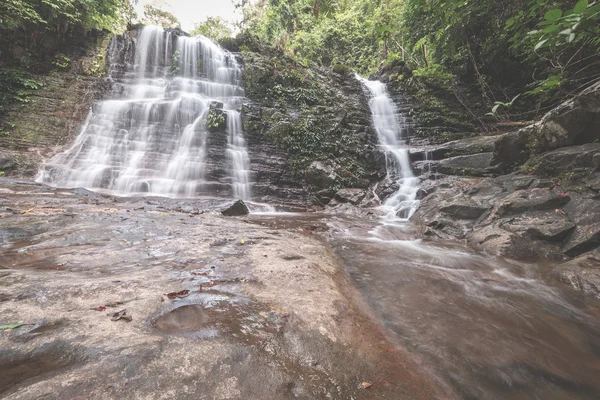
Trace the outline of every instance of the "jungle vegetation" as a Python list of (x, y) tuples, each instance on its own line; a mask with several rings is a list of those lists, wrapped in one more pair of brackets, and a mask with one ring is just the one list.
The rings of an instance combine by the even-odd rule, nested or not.
[(405, 85), (425, 85), (455, 92), (458, 86), (470, 86), (478, 96), (477, 102), (498, 118), (519, 118), (523, 110), (531, 118), (531, 110), (539, 114), (600, 80), (600, 2), (591, 0), (481, 0), (475, 1), (449, 0), (239, 0), (238, 5), (244, 13), (241, 29), (278, 48), (301, 63), (314, 63), (325, 66), (343, 65), (362, 74), (371, 75), (383, 64), (402, 59), (413, 71), (413, 77), (399, 76)]

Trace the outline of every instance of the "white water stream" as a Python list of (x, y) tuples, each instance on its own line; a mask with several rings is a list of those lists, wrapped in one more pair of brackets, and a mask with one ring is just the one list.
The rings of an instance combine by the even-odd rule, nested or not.
[[(112, 89), (108, 100), (95, 104), (82, 131), (71, 148), (49, 160), (39, 173), (37, 180), (58, 187), (72, 188), (81, 187), (124, 195), (147, 194), (174, 197), (190, 197), (217, 192), (246, 200), (251, 199), (250, 162), (243, 135), (240, 109), (245, 93), (241, 85), (241, 69), (234, 56), (205, 37), (178, 36), (159, 27), (148, 26), (142, 29), (131, 45), (118, 47), (117, 38), (113, 39), (109, 52)], [(227, 119), (222, 121), (226, 132), (215, 132), (206, 120), (210, 113), (222, 113)], [(117, 59), (128, 59), (119, 52), (133, 52), (132, 65), (126, 65), (121, 72), (112, 67)], [(207, 161), (210, 141), (224, 143), (215, 151), (223, 153), (211, 164)], [(221, 139), (210, 135), (223, 135)]]
[(403, 223), (409, 220), (419, 206), (419, 202), (416, 198), (419, 187), (419, 178), (413, 175), (408, 150), (405, 145), (407, 131), (405, 122), (399, 114), (395, 105), (388, 94), (385, 84), (379, 81), (370, 81), (357, 75), (357, 79), (368, 89), (372, 97), (369, 102), (374, 127), (377, 133), (379, 141), (385, 152), (388, 179), (395, 180), (399, 188), (395, 193), (384, 201), (381, 207), (385, 214), (384, 223), (394, 224)]

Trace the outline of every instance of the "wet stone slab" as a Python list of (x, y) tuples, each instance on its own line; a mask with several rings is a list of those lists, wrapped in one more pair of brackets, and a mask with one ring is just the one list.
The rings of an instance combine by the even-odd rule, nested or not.
[[(440, 390), (436, 382), (401, 353), (389, 348), (377, 322), (369, 320), (355, 303), (335, 257), (315, 235), (323, 226), (317, 221), (299, 225), (290, 220), (274, 225), (248, 217), (231, 219), (219, 215), (223, 199), (160, 199), (118, 198), (84, 191), (56, 189), (0, 178), (0, 232), (0, 324), (24, 323), (18, 328), (0, 331), (0, 397), (8, 399), (113, 399), (117, 398), (148, 399), (172, 398), (183, 399), (321, 399), (360, 399), (381, 396), (388, 398), (435, 399)], [(110, 318), (124, 309), (131, 320)], [(360, 385), (366, 380), (374, 383), (368, 391)], [(201, 212), (186, 213), (188, 206)]]

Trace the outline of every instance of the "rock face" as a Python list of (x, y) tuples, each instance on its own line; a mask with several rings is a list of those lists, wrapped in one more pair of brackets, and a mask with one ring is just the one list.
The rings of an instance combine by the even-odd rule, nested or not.
[(247, 206), (243, 200), (238, 200), (231, 206), (222, 212), (222, 215), (227, 216), (240, 216), (247, 215), (249, 214), (249, 210)]
[(544, 116), (540, 122), (517, 131), (493, 136), (481, 136), (411, 149), (414, 169), (422, 173), (421, 206), (412, 220), (423, 228), (424, 235), (449, 240), (462, 240), (475, 248), (492, 254), (521, 259), (537, 260), (541, 259), (564, 260), (577, 257), (558, 266), (553, 275), (556, 279), (584, 292), (598, 296), (599, 278), (597, 257), (600, 244), (600, 142), (600, 84), (596, 84), (572, 100), (561, 105)]
[(240, 47), (247, 49), (241, 53), (245, 64), (244, 77), (246, 96), (251, 102), (243, 106), (243, 124), (256, 184), (253, 188), (253, 193), (267, 202), (283, 202), (287, 205), (297, 206), (322, 205), (327, 203), (339, 187), (363, 188), (385, 177), (385, 158), (377, 146), (377, 137), (372, 128), (367, 98), (360, 83), (347, 70), (338, 68), (334, 70), (302, 66), (278, 51), (264, 46), (248, 38), (240, 37)]
[[(29, 101), (22, 104), (15, 104), (5, 117), (0, 116), (0, 130), (8, 131), (6, 135), (0, 135), (0, 171), (7, 176), (30, 177), (35, 175), (44, 159), (65, 148), (79, 132), (94, 101), (102, 97), (111, 84), (101, 78), (106, 68), (106, 52), (110, 42), (110, 36), (96, 33), (89, 35), (83, 35), (70, 45), (66, 54), (71, 60), (68, 69), (59, 70), (48, 73), (34, 75), (33, 79), (41, 85), (39, 89), (31, 91)], [(6, 48), (12, 46), (13, 50), (20, 47), (13, 43), (7, 43), (0, 38), (0, 51), (4, 53)], [(10, 122), (11, 128), (7, 128), (6, 122)]]
[(497, 164), (506, 170), (525, 161), (531, 156), (564, 147), (580, 144), (591, 143), (600, 138), (600, 83), (596, 83), (573, 99), (559, 106), (548, 113), (537, 123), (505, 136), (502, 140), (498, 141), (495, 151), (493, 163)]

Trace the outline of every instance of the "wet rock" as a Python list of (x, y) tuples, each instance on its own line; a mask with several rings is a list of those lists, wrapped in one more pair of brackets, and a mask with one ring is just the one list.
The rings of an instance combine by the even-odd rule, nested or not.
[(305, 173), (305, 179), (307, 183), (323, 189), (328, 188), (334, 184), (338, 178), (335, 168), (331, 165), (325, 162), (320, 161), (316, 161), (311, 163)]
[(496, 142), (502, 135), (494, 136), (478, 136), (470, 138), (447, 142), (440, 145), (421, 147), (410, 149), (410, 156), (412, 161), (437, 160), (458, 156), (467, 155), (471, 155), (481, 153), (492, 153), (495, 149)]
[(541, 189), (533, 189), (531, 190), (519, 190), (505, 197), (500, 204), (496, 213), (499, 215), (522, 213), (528, 211), (555, 210), (562, 207), (570, 201), (570, 196), (566, 193), (555, 190)]
[(454, 204), (450, 204), (440, 207), (440, 211), (456, 219), (467, 219), (474, 220), (478, 218), (490, 208), (488, 207), (482, 206), (475, 203), (471, 201), (465, 197), (457, 197), (452, 200), (456, 202)]
[(334, 197), (336, 193), (334, 190), (329, 189), (325, 189), (315, 193), (315, 196), (317, 200), (320, 205), (327, 205)]
[(240, 216), (247, 215), (249, 214), (249, 210), (247, 206), (243, 200), (238, 200), (231, 206), (222, 212), (222, 215), (227, 216)]
[(492, 224), (476, 230), (467, 236), (467, 243), (472, 247), (476, 249), (493, 255), (525, 260), (533, 260), (544, 259), (559, 260), (562, 256), (559, 246), (537, 240), (528, 235), (524, 235), (521, 233), (510, 232), (501, 228), (498, 224)]
[(500, 225), (505, 230), (516, 233), (526, 234), (533, 238), (540, 239), (551, 242), (561, 242), (572, 232), (575, 227), (574, 223), (570, 221), (566, 215), (556, 211), (528, 211), (501, 222)]
[(584, 294), (593, 296), (600, 299), (600, 251), (597, 250), (593, 252), (579, 257), (573, 260), (564, 263), (555, 268), (551, 274), (552, 278), (557, 281), (568, 285), (574, 289), (583, 292)]
[(600, 200), (594, 199), (588, 199), (578, 198), (571, 204), (564, 209), (567, 213), (577, 225), (573, 233), (564, 246), (564, 253), (572, 257), (577, 256), (594, 249), (600, 247)]
[(514, 175), (485, 179), (463, 178), (446, 178), (436, 181), (437, 189), (422, 200), (420, 209), (414, 214), (413, 221), (417, 224), (425, 225), (426, 236), (448, 239), (466, 239), (472, 247), (493, 254), (510, 257), (531, 259), (540, 258), (559, 260), (564, 258), (562, 247), (564, 242), (569, 239), (576, 228), (577, 223), (564, 205), (570, 204), (571, 196), (560, 189), (537, 188), (548, 184), (545, 180), (534, 177)]
[(356, 205), (362, 201), (365, 198), (366, 194), (365, 190), (359, 189), (343, 189), (336, 192), (335, 197), (336, 200), (342, 203), (350, 203)]
[(398, 191), (400, 187), (399, 186), (398, 182), (391, 179), (385, 181), (378, 184), (375, 190), (376, 195), (383, 201)]
[(483, 153), (470, 155), (458, 156), (445, 159), (435, 163), (434, 165), (437, 171), (444, 174), (455, 175), (480, 176), (487, 174), (493, 154), (489, 152), (487, 153)]
[(211, 101), (209, 107), (209, 108), (215, 110), (213, 109), (218, 109), (222, 110), (224, 105), (223, 104), (222, 102), (216, 101)]
[(14, 159), (13, 156), (6, 152), (0, 150), (0, 171), (6, 172), (7, 171), (11, 170), (17, 166), (17, 164)]
[(600, 83), (596, 83), (573, 99), (562, 104), (549, 112), (537, 123), (512, 133), (507, 134), (497, 142), (493, 162), (505, 169), (521, 164), (534, 154), (538, 154), (559, 148), (577, 144), (590, 143), (600, 137), (600, 120), (598, 116), (600, 112)]
[(470, 232), (471, 228), (470, 224), (461, 222), (463, 221), (457, 221), (439, 214), (437, 214), (429, 219), (425, 224), (428, 228), (425, 232), (425, 236), (436, 237), (445, 240), (462, 239)]

